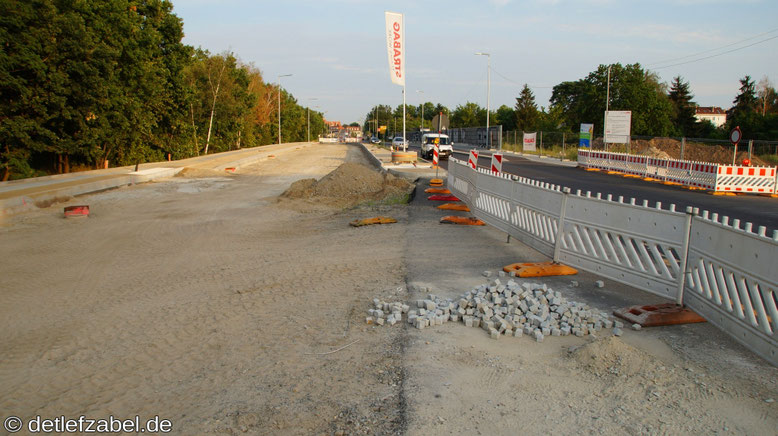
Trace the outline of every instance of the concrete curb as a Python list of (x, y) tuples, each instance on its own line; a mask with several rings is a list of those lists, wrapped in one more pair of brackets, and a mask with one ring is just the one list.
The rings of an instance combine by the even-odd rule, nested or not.
[(359, 142), (358, 145), (370, 163), (382, 172), (384, 173), (388, 171), (383, 165), (380, 159), (371, 152), (363, 143)]

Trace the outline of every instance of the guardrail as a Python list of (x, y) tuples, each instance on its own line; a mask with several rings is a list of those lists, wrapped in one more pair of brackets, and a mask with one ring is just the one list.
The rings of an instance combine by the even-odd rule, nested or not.
[(763, 193), (778, 194), (778, 172), (775, 167), (758, 167), (729, 165), (681, 160), (655, 158), (644, 156), (610, 152), (578, 149), (578, 162), (581, 167), (588, 168), (615, 171), (677, 184), (719, 192)]
[(475, 216), (559, 262), (686, 304), (716, 326), (774, 365), (778, 366), (778, 270), (774, 267), (778, 244), (778, 231), (774, 231), (771, 238), (766, 235), (766, 227), (760, 227), (755, 234), (749, 222), (742, 230), (738, 219), (729, 224), (729, 218), (689, 208), (684, 212), (677, 212), (674, 204), (664, 207), (660, 202), (650, 207), (647, 201), (637, 205), (635, 200), (577, 191), (574, 195), (569, 189), (503, 173), (494, 174), (484, 168), (472, 169), (463, 161), (451, 157), (448, 172), (448, 185), (451, 192), (467, 204)]

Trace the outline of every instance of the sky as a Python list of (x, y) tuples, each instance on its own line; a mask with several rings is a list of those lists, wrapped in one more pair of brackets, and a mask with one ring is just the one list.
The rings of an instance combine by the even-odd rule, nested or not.
[(406, 27), (406, 104), (419, 105), (423, 100), (442, 104), (452, 109), (471, 101), (487, 107), (487, 58), (473, 53), (488, 52), (491, 60), (491, 110), (503, 105), (513, 106), (524, 83), (532, 89), (539, 106), (547, 107), (553, 86), (565, 81), (581, 80), (603, 63), (640, 64), (669, 84), (676, 75), (689, 82), (697, 105), (730, 108), (745, 74), (758, 83), (765, 76), (776, 86), (778, 71), (778, 0), (417, 0), (413, 1), (341, 0), (172, 0), (175, 14), (184, 20), (184, 43), (218, 53), (230, 50), (245, 63), (252, 63), (262, 71), (265, 82), (278, 82), (278, 75), (293, 74), (280, 79), (283, 87), (303, 105), (323, 112), (328, 120), (362, 123), (367, 113), (377, 104), (402, 105), (402, 87), (391, 83), (386, 48), (384, 11), (403, 13)]

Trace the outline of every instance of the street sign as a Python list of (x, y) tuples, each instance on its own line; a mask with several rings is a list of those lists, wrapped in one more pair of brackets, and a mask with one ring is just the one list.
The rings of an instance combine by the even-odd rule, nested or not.
[(594, 126), (593, 124), (581, 123), (580, 125), (579, 148), (589, 148), (591, 145), (591, 141), (593, 138), (593, 130)]
[(738, 144), (742, 137), (742, 133), (738, 125), (730, 132), (730, 141), (734, 144), (733, 159), (732, 164), (734, 167), (736, 160), (737, 154)]
[(433, 117), (432, 122), (432, 130), (435, 131), (448, 130), (449, 126), (449, 117), (441, 112)]
[(625, 144), (629, 142), (631, 133), (631, 111), (607, 111), (605, 114), (605, 134), (604, 143), (618, 143)]
[(742, 137), (742, 133), (738, 125), (731, 131), (730, 136), (730, 141), (735, 145), (737, 145), (740, 141)]
[(495, 153), (492, 155), (491, 168), (492, 172), (498, 174), (502, 173), (502, 169), (503, 155), (500, 153)]

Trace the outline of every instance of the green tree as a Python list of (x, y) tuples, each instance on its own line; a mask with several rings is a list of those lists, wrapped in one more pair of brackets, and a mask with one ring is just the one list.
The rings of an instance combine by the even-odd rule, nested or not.
[(363, 125), (366, 132), (368, 132), (374, 136), (378, 136), (377, 131), (381, 126), (391, 126), (392, 120), (392, 113), (393, 111), (390, 105), (376, 105), (365, 115), (365, 120)]
[(525, 84), (518, 98), (516, 98), (515, 112), (516, 122), (516, 129), (524, 131), (532, 131), (537, 129), (537, 125), (540, 115), (537, 105), (535, 101), (534, 95), (527, 85)]
[(51, 100), (51, 89), (66, 80), (64, 76), (51, 74), (51, 65), (47, 60), (56, 50), (56, 41), (51, 25), (57, 12), (52, 1), (34, 0), (30, 1), (4, 1), (0, 2), (0, 81), (0, 165), (3, 182), (12, 177), (28, 177), (35, 174), (28, 161), (34, 152), (40, 152), (56, 141), (56, 135), (48, 128), (47, 123), (56, 109)]
[(514, 130), (516, 130), (516, 116), (514, 110), (506, 105), (501, 105), (497, 110), (494, 115), (493, 122), (497, 125), (502, 125), (503, 129), (503, 132)]
[(486, 125), (486, 109), (481, 107), (477, 104), (472, 102), (467, 102), (464, 106), (460, 105), (457, 106), (451, 115), (450, 122), (451, 127), (478, 127)]
[(689, 83), (683, 81), (680, 76), (676, 76), (673, 80), (668, 96), (673, 107), (673, 123), (677, 131), (683, 136), (688, 136), (697, 133), (696, 127), (697, 121), (695, 117), (695, 112), (696, 104), (692, 101), (693, 97), (690, 91)]
[[(665, 89), (655, 74), (645, 70), (638, 64), (625, 65), (615, 64), (611, 66), (610, 103), (610, 110), (630, 110), (632, 114), (632, 134), (637, 135), (668, 136), (673, 132), (672, 116), (673, 110)], [(603, 126), (606, 103), (608, 69), (607, 65), (600, 65), (596, 71), (592, 72), (585, 78), (575, 82), (564, 82), (554, 87), (551, 99), (552, 106), (560, 106), (564, 114), (565, 124), (573, 127), (583, 123), (592, 123)]]
[(733, 128), (738, 125), (744, 133), (745, 137), (752, 138), (762, 130), (761, 121), (761, 117), (757, 111), (758, 103), (755, 84), (748, 74), (744, 78), (740, 79), (740, 87), (739, 92), (733, 101), (733, 107), (728, 111), (727, 120), (728, 130)]

